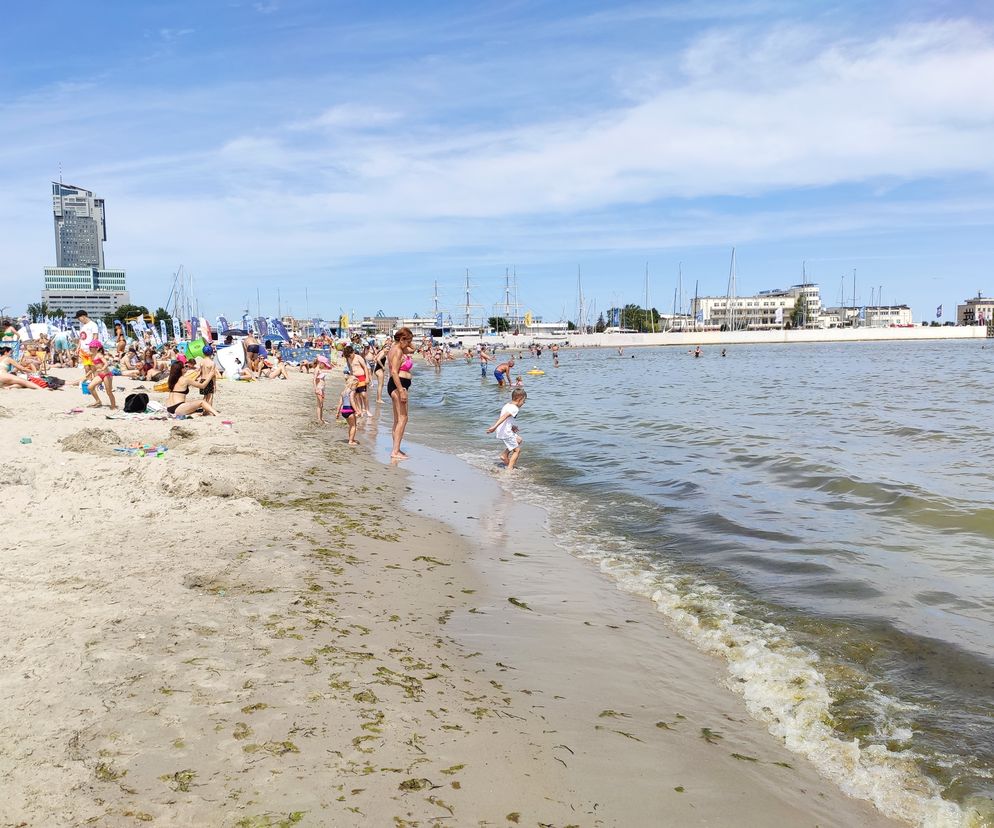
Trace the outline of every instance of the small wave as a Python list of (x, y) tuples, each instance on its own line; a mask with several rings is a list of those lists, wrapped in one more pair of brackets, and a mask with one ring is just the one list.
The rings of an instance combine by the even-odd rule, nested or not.
[[(725, 659), (728, 672), (727, 686), (743, 697), (750, 715), (765, 723), (771, 734), (781, 739), (790, 750), (803, 755), (847, 794), (872, 802), (883, 814), (927, 828), (976, 828), (984, 824), (986, 801), (969, 813), (956, 803), (942, 799), (940, 783), (922, 774), (920, 764), (946, 761), (945, 757), (921, 756), (906, 741), (912, 734), (899, 715), (903, 703), (874, 688), (868, 675), (849, 676), (854, 667), (833, 663), (831, 686), (817, 652), (796, 642), (786, 627), (750, 616), (746, 607), (717, 587), (692, 574), (670, 573), (666, 560), (631, 548), (622, 538), (601, 539), (592, 547), (597, 530), (575, 519), (569, 535), (560, 535), (559, 542), (575, 556), (593, 561), (624, 590), (649, 598), (683, 636), (700, 648)], [(865, 711), (872, 708), (875, 736), (892, 740), (886, 744), (843, 739), (833, 726), (835, 715), (842, 715), (848, 703), (833, 696), (843, 684), (853, 689), (850, 703)], [(532, 482), (527, 471), (513, 477), (499, 476), (501, 484), (513, 489), (515, 496), (544, 508), (550, 514), (573, 514), (564, 495)], [(478, 467), (487, 463), (481, 452), (460, 454), (461, 458)], [(850, 681), (838, 682), (844, 673)]]

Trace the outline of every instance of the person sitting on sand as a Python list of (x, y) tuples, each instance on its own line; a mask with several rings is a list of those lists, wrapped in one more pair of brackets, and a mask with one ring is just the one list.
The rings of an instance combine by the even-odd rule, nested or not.
[(187, 360), (185, 356), (179, 355), (170, 368), (168, 383), (169, 394), (167, 400), (167, 412), (174, 415), (189, 415), (200, 411), (205, 416), (216, 416), (216, 412), (205, 400), (187, 400), (190, 387), (201, 389), (208, 385), (196, 372), (186, 372)]
[(91, 365), (88, 374), (89, 378), (88, 389), (94, 400), (90, 407), (102, 407), (102, 402), (99, 393), (99, 387), (103, 384), (108, 396), (109, 406), (111, 410), (117, 409), (116, 401), (113, 391), (113, 373), (110, 363), (110, 358), (106, 353), (103, 344), (100, 340), (90, 339), (89, 346)]
[(0, 388), (29, 388), (38, 389), (38, 386), (26, 379), (17, 375), (18, 371), (27, 373), (27, 368), (12, 357), (12, 347), (4, 344), (0, 349)]
[(513, 470), (520, 454), (521, 446), (523, 441), (513, 421), (526, 401), (527, 395), (524, 390), (515, 388), (512, 392), (511, 401), (503, 406), (498, 419), (492, 426), (488, 428), (486, 433), (496, 433), (496, 437), (504, 444), (504, 450), (500, 458), (509, 471)]
[(130, 346), (125, 354), (120, 361), (120, 375), (124, 377), (134, 379), (143, 378), (142, 362), (137, 353), (135, 346)]

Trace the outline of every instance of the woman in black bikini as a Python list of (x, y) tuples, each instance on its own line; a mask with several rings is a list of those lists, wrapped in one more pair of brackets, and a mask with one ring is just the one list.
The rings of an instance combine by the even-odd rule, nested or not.
[(168, 382), (169, 394), (167, 401), (167, 411), (174, 415), (189, 415), (200, 411), (206, 416), (216, 416), (217, 412), (204, 400), (188, 400), (187, 396), (191, 386), (202, 390), (210, 381), (202, 378), (197, 374), (191, 373), (185, 373), (186, 365), (186, 358), (182, 355), (171, 365)]
[(413, 345), (413, 332), (404, 326), (395, 333), (395, 342), (391, 347), (387, 357), (387, 363), (390, 376), (387, 388), (388, 393), (392, 401), (394, 420), (392, 431), (393, 441), (391, 459), (405, 459), (409, 457), (400, 448), (408, 420), (408, 390), (411, 384), (411, 370), (414, 365), (410, 355), (416, 351)]

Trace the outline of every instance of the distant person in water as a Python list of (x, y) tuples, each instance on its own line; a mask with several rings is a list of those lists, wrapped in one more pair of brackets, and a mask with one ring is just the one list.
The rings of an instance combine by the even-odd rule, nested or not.
[(700, 345), (699, 344), (693, 352), (692, 352), (695, 358), (698, 358), (702, 356), (702, 350)]
[(485, 345), (480, 345), (479, 356), (481, 371), (481, 376), (485, 377), (487, 374), (487, 365), (489, 361), (489, 357), (487, 354)]
[(506, 361), (498, 365), (494, 369), (494, 376), (498, 383), (498, 387), (504, 387), (506, 381), (509, 386), (512, 380), (510, 372), (515, 364), (515, 359), (512, 357)]
[(492, 426), (488, 428), (486, 433), (496, 433), (496, 437), (504, 444), (504, 450), (500, 458), (509, 471), (513, 470), (520, 455), (521, 447), (523, 441), (514, 422), (515, 418), (526, 401), (527, 395), (523, 389), (515, 388), (512, 392), (511, 401), (503, 406), (498, 419)]
[(722, 348), (720, 355), (722, 357), (726, 357), (726, 349), (724, 348)]

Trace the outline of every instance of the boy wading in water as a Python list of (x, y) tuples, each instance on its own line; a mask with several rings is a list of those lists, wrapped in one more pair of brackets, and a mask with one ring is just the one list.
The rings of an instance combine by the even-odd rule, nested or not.
[(504, 405), (496, 422), (488, 428), (486, 433), (496, 433), (496, 438), (503, 443), (505, 448), (501, 456), (502, 461), (508, 469), (512, 471), (520, 454), (522, 441), (517, 428), (513, 423), (514, 419), (520, 411), (520, 407), (525, 403), (527, 395), (524, 390), (515, 388), (511, 395), (511, 402)]

